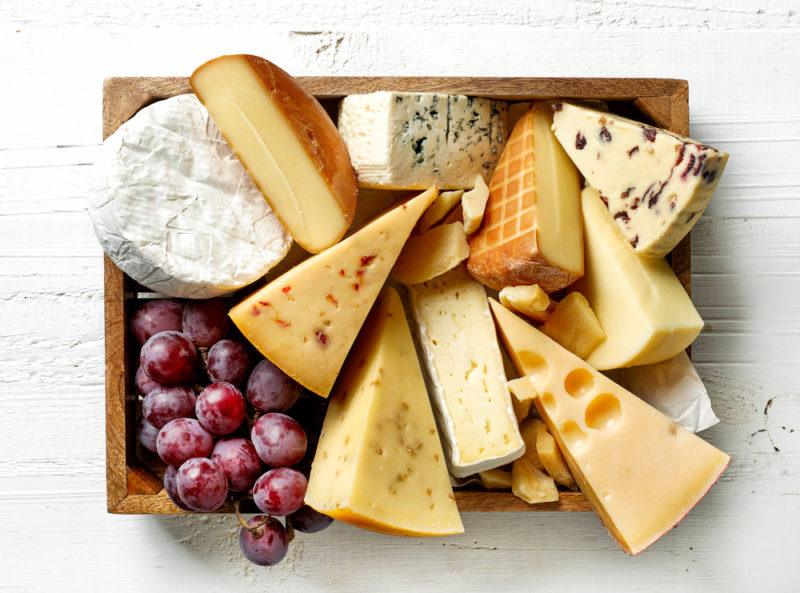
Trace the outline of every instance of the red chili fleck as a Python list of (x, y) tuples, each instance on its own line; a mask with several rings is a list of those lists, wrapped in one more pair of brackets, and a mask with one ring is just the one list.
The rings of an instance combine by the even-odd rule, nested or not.
[(316, 330), (315, 335), (317, 340), (321, 345), (326, 346), (328, 341), (328, 337), (326, 333), (325, 332), (321, 330)]
[(354, 290), (357, 291), (360, 289), (360, 285), (359, 283), (355, 283), (352, 285)]
[(286, 294), (288, 294), (291, 290), (291, 286), (286, 286), (282, 288), (282, 292)]
[(260, 315), (260, 312), (258, 308), (254, 303), (252, 306), (252, 313), (255, 317), (256, 316)]
[(346, 275), (344, 268), (339, 270), (339, 275), (343, 277)]
[(356, 271), (356, 275), (359, 279), (363, 278), (364, 274), (364, 271), (362, 270), (358, 270)]
[(268, 307), (272, 305), (267, 301), (259, 301), (259, 304), (265, 307)]
[(279, 325), (284, 328), (287, 328), (291, 326), (291, 322), (286, 321), (278, 318), (274, 319), (274, 321)]
[(331, 303), (336, 306), (338, 306), (338, 302), (335, 297), (331, 294), (330, 293), (326, 295), (326, 300), (327, 300)]
[(377, 256), (375, 255), (370, 255), (368, 256), (362, 256), (360, 262), (362, 267), (369, 265)]

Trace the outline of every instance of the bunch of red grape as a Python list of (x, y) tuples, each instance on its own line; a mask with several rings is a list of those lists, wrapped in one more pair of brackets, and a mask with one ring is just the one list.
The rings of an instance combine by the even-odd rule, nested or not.
[[(264, 513), (242, 523), (239, 540), (243, 554), (258, 565), (276, 565), (285, 555), (294, 530), (311, 533), (325, 529), (333, 520), (303, 504), (308, 473), (324, 415), (326, 401), (312, 394), (302, 393), (299, 385), (269, 361), (258, 356), (244, 340), (234, 336), (224, 299), (181, 302), (169, 299), (147, 300), (133, 315), (130, 330), (142, 349), (135, 379), (137, 393), (143, 397), (137, 435), (142, 447), (156, 454), (168, 465), (164, 475), (164, 488), (174, 504), (187, 511), (212, 512), (231, 499), (238, 501), (251, 495), (257, 508)], [(276, 518), (285, 517), (286, 527)]]

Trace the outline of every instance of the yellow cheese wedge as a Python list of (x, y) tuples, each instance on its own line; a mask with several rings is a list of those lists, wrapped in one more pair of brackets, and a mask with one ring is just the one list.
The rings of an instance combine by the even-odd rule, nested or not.
[(458, 203), (464, 194), (464, 190), (442, 191), (437, 198), (431, 205), (421, 218), (418, 225), (418, 230), (420, 233), (425, 232), (445, 217)]
[(463, 194), (462, 201), (463, 219), (465, 231), (468, 235), (473, 233), (478, 230), (483, 219), (489, 196), (489, 189), (482, 176), (476, 175), (473, 189)]
[(410, 239), (403, 249), (392, 272), (392, 276), (399, 282), (405, 285), (419, 284), (433, 279), (454, 268), (469, 256), (469, 250), (463, 225), (459, 222), (438, 226)]
[(304, 261), (247, 298), (231, 310), (230, 316), (243, 335), (267, 358), (302, 385), (317, 394), (327, 398), (349, 350), (412, 229), (421, 215), (438, 193), (435, 187), (392, 209), (333, 247)]
[(537, 392), (535, 402), (537, 409), (560, 448), (577, 483), (606, 527), (627, 553), (636, 554), (654, 542), (682, 519), (717, 481), (729, 463), (729, 456), (680, 426), (669, 418), (609, 379), (495, 301), (491, 305), (501, 334), (519, 372), (528, 376)]
[(309, 95), (284, 71), (264, 59), (247, 55), (230, 55), (217, 58), (200, 66), (191, 76), (191, 86), (278, 217), (298, 244), (310, 252), (317, 253), (339, 241), (350, 225), (355, 210), (358, 188), (346, 146), (323, 107)]
[(607, 336), (588, 356), (587, 362), (595, 368), (602, 370), (656, 363), (673, 357), (690, 345), (701, 331), (703, 322), (683, 287), (665, 260), (638, 256), (615, 223), (595, 189), (587, 187), (581, 195), (585, 229), (586, 270), (584, 276), (574, 287), (586, 297)]
[(378, 300), (350, 357), (344, 373), (330, 401), (310, 475), (305, 501), (311, 507), (338, 520), (383, 533), (412, 536), (441, 536), (463, 532), (433, 414), (400, 298), (395, 289), (387, 288)]
[(550, 315), (551, 301), (549, 297), (537, 284), (532, 285), (525, 285), (504, 287), (499, 293), (500, 300), (503, 305), (516, 311), (538, 322), (542, 323), (546, 321)]

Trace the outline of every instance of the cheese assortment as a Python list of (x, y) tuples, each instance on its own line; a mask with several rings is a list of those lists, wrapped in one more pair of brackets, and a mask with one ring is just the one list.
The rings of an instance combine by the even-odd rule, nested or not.
[(519, 372), (527, 376), (536, 390), (535, 404), (540, 414), (557, 440), (573, 475), (605, 526), (626, 552), (636, 555), (678, 523), (699, 501), (719, 478), (730, 461), (730, 457), (683, 428), (564, 349), (493, 300), (492, 309), (504, 340)]
[[(725, 166), (728, 154), (680, 136), (575, 102), (533, 100), (512, 105), (494, 98), (386, 90), (344, 97), (324, 108), (282, 69), (256, 56), (233, 55), (212, 59), (192, 73), (192, 94), (159, 101), (141, 111), (105, 142), (91, 210), (100, 244), (122, 269), (145, 286), (173, 297), (207, 298), (251, 287), (230, 298), (233, 339), (202, 338), (203, 357), (192, 349), (199, 324), (231, 331), (224, 301), (163, 305), (163, 320), (148, 309), (137, 317), (136, 335), (146, 338), (141, 357), (154, 357), (152, 340), (192, 354), (227, 397), (236, 399), (236, 425), (251, 428), (250, 438), (210, 446), (223, 431), (210, 418), (210, 394), (198, 397), (197, 419), (177, 418), (159, 428), (140, 421), (140, 443), (177, 464), (181, 434), (205, 433), (203, 455), (165, 473), (166, 493), (182, 508), (205, 509), (202, 496), (187, 506), (188, 482), (200, 470), (251, 494), (257, 507), (301, 531), (317, 531), (335, 519), (388, 535), (443, 536), (463, 532), (452, 484), (507, 491), (530, 504), (558, 504), (563, 491), (580, 489), (623, 550), (637, 554), (676, 524), (720, 477), (730, 458), (599, 372), (612, 370), (635, 379), (643, 394), (671, 368), (691, 366), (684, 353), (704, 324), (664, 256), (684, 237), (705, 209)], [(281, 559), (261, 556), (256, 541), (266, 531), (289, 542), (282, 523), (265, 517), (243, 525), (240, 540), (245, 556), (265, 565)], [(252, 369), (243, 398), (245, 368), (225, 358), (247, 349), (235, 340), (247, 340), (263, 358)], [(252, 465), (245, 489), (226, 456), (242, 454)], [(137, 391), (154, 390), (154, 360), (136, 378)], [(188, 388), (175, 381), (147, 401), (148, 418), (167, 388), (186, 397)], [(293, 416), (307, 420), (311, 408), (322, 429), (318, 441)], [(256, 480), (262, 461), (272, 467)]]
[(718, 184), (729, 156), (711, 147), (670, 132), (584, 106), (558, 102), (553, 122), (553, 132), (589, 184), (597, 189), (614, 220), (638, 254), (653, 257), (665, 257), (700, 218)]

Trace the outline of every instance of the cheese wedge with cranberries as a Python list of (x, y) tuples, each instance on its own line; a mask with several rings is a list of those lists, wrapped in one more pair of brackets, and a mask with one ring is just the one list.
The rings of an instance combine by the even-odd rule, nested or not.
[(387, 212), (341, 242), (301, 263), (247, 298), (231, 310), (230, 316), (244, 336), (266, 357), (304, 387), (323, 397), (328, 396), (349, 350), (414, 226), (424, 211), (437, 196), (438, 190), (434, 187)]
[(729, 456), (680, 426), (662, 413), (606, 377), (492, 299), (491, 306), (507, 349), (519, 373), (528, 377), (536, 392), (534, 402), (540, 415), (559, 446), (578, 485), (608, 530), (627, 553), (637, 554), (653, 543), (684, 518), (720, 477), (730, 461)]
[(462, 533), (463, 527), (455, 501), (442, 448), (410, 331), (398, 293), (388, 287), (382, 294), (366, 323), (329, 405), (311, 471), (305, 503), (313, 508), (338, 520), (387, 534), (414, 536), (438, 536)]

